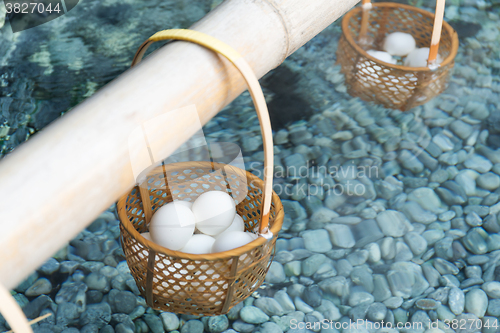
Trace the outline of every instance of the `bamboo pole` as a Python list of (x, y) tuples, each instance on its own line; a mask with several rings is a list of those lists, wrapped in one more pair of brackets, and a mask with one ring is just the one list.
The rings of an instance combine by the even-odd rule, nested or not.
[[(143, 123), (168, 111), (195, 104), (202, 125), (246, 89), (243, 78), (228, 61), (199, 46), (183, 42), (175, 42), (155, 52), (138, 66), (129, 70), (19, 147), (0, 163), (0, 282), (8, 288), (14, 287), (135, 184), (130, 159), (149, 158), (138, 154), (138, 144), (128, 142), (131, 132)], [(288, 56), (355, 5), (358, 0), (229, 0), (219, 6), (191, 28), (213, 36), (232, 46), (245, 58), (259, 78), (276, 67)], [(177, 113), (175, 119), (168, 123), (150, 139), (162, 148), (159, 154), (166, 157), (197, 131), (194, 120), (189, 114)]]

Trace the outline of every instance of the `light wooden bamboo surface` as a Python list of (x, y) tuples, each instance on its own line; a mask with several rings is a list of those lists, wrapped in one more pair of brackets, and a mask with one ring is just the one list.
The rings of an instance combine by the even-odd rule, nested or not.
[[(175, 42), (161, 49), (138, 66), (129, 70), (19, 147), (0, 163), (0, 282), (8, 288), (13, 288), (128, 190), (135, 184), (130, 159), (142, 159), (138, 154), (139, 148), (133, 141), (129, 147), (128, 139), (132, 131), (143, 123), (168, 111), (195, 104), (203, 125), (226, 105), (246, 89), (243, 78), (228, 61), (199, 46), (184, 42)], [(359, 0), (227, 0), (190, 28), (213, 36), (232, 46), (246, 59), (258, 78), (277, 66), (288, 56), (355, 5)], [(197, 131), (195, 120), (181, 114), (167, 124), (152, 139), (163, 147), (161, 154), (166, 157)], [(138, 47), (143, 40), (137, 40)]]

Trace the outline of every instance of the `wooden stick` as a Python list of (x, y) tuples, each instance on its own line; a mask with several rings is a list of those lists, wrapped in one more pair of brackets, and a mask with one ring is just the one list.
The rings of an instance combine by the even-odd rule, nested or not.
[(19, 305), (4, 285), (0, 284), (0, 312), (12, 328), (16, 333), (33, 333), (32, 329), (27, 320), (20, 306)]
[(437, 65), (436, 63), (441, 35), (443, 20), (445, 5), (445, 0), (437, 0), (436, 5), (435, 17), (434, 22), (430, 48), (428, 60), (428, 65), (433, 66)]
[[(129, 70), (88, 99), (36, 134), (0, 162), (0, 282), (12, 289), (89, 224), (135, 184), (131, 162), (141, 147), (127, 144), (130, 133), (141, 124), (166, 112), (195, 104), (202, 126), (246, 89), (244, 78), (227, 60), (200, 46), (184, 42), (173, 42), (157, 51), (136, 67)], [(284, 59), (354, 6), (358, 0), (252, 0), (230, 0), (224, 2), (191, 28), (216, 37), (234, 48), (245, 58), (258, 78), (277, 67)], [(167, 124), (153, 139), (164, 147), (160, 154), (167, 157), (199, 129), (192, 126), (192, 119), (187, 115), (180, 115), (174, 123)]]
[[(41, 321), (53, 315), (51, 314), (53, 313), (48, 313), (44, 315), (32, 320), (27, 323), (30, 325), (32, 325)], [(15, 332), (12, 330), (10, 330), (5, 332), (3, 333), (10, 333)], [(16, 333), (19, 333), (19, 331), (16, 331)]]

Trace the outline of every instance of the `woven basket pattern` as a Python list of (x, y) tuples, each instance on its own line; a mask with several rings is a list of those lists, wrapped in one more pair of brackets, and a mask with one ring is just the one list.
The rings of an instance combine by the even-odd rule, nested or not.
[[(270, 228), (274, 234), (274, 239), (235, 255), (234, 250), (208, 255), (192, 255), (169, 250), (158, 246), (156, 250), (146, 241), (132, 230), (142, 233), (148, 231), (148, 226), (145, 220), (139, 188), (136, 186), (118, 202), (118, 209), (121, 222), (121, 241), (128, 265), (142, 295), (152, 308), (169, 312), (199, 315), (221, 315), (249, 296), (262, 284), (271, 262), (278, 231), (281, 227), (284, 215), (279, 197), (274, 192), (270, 214)], [(202, 193), (214, 190), (225, 190), (235, 199), (237, 211), (244, 219), (246, 231), (258, 233), (263, 181), (249, 172), (234, 167), (218, 165), (210, 162), (183, 162), (155, 168), (148, 175), (147, 180), (153, 213), (163, 205), (174, 200), (183, 200), (192, 201)], [(237, 266), (233, 265), (237, 258)], [(167, 181), (165, 185), (165, 174)]]
[(438, 53), (443, 60), (441, 67), (432, 72), (428, 68), (417, 70), (411, 67), (383, 63), (365, 53), (368, 49), (382, 50), (382, 44), (387, 34), (394, 32), (403, 32), (410, 33), (415, 38), (417, 47), (429, 47), (432, 33), (434, 14), (411, 6), (393, 3), (375, 3), (370, 11), (367, 31), (364, 45), (357, 43), (361, 26), (362, 9), (358, 7), (347, 13), (342, 22), (343, 34), (340, 39), (337, 51), (337, 58), (341, 66), (341, 70), (345, 77), (345, 82), (350, 94), (366, 101), (371, 101), (383, 105), (388, 108), (407, 110), (425, 103), (445, 90), (454, 61), (458, 46), (458, 37), (450, 25), (444, 21)]

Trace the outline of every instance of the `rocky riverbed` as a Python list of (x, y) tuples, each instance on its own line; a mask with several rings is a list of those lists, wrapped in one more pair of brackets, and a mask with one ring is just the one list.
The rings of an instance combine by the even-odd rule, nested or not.
[[(448, 4), (445, 17), (455, 25), (460, 37), (460, 48), (448, 90), (425, 105), (406, 112), (386, 109), (348, 96), (339, 67), (335, 65), (335, 52), (340, 34), (340, 22), (335, 23), (299, 50), (262, 81), (272, 114), (275, 146), (275, 190), (281, 197), (286, 214), (283, 228), (276, 246), (276, 255), (263, 286), (255, 294), (221, 317), (198, 317), (155, 311), (147, 307), (127, 267), (119, 241), (119, 225), (114, 205), (14, 290), (13, 295), (31, 319), (50, 312), (52, 316), (33, 326), (36, 333), (118, 333), (139, 332), (223, 333), (386, 332), (449, 333), (500, 332), (500, 117), (500, 42), (498, 1), (455, 0)], [(0, 63), (7, 72), (2, 77), (0, 102), (5, 122), (1, 128), (3, 152), (7, 152), (77, 101), (89, 95), (113, 75), (80, 71), (96, 61), (95, 55), (117, 62), (122, 71), (133, 54), (139, 37), (114, 49), (103, 44), (97, 50), (89, 46), (102, 41), (107, 35), (98, 27), (86, 37), (72, 37), (69, 46), (79, 50), (77, 60), (70, 62), (70, 78), (75, 85), (68, 98), (58, 91), (50, 98), (41, 93), (50, 90), (50, 83), (63, 79), (56, 69), (66, 64), (54, 38), (42, 44), (25, 66), (12, 58), (16, 53), (29, 54), (29, 30), (13, 37), (3, 26), (0, 39), (11, 47), (0, 51)], [(204, 127), (204, 132), (211, 141), (238, 143), (244, 154), (247, 169), (260, 176), (263, 165), (262, 140), (250, 98), (246, 92)], [(175, 8), (186, 15), (171, 20), (186, 26), (211, 8), (211, 1), (192, 10)], [(124, 15), (140, 5), (129, 0), (120, 10), (116, 2), (108, 1), (102, 5)], [(131, 23), (113, 32), (115, 39), (138, 26)], [(432, 2), (418, 2), (420, 6), (433, 11)], [(0, 318), (0, 331), (8, 330), (8, 324)], [(29, 67), (41, 77), (29, 78)], [(153, 9), (141, 7), (141, 16)], [(84, 2), (81, 8), (94, 8)]]

